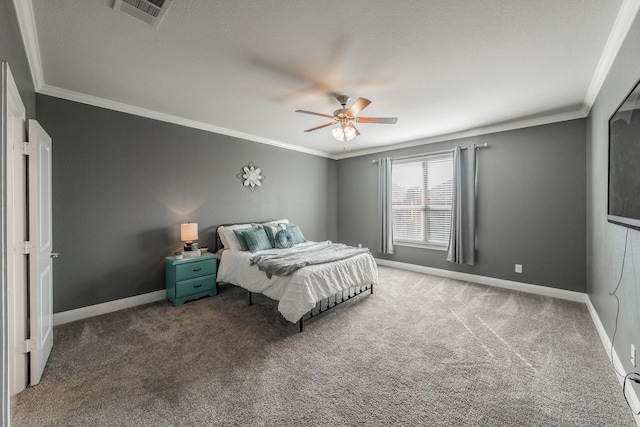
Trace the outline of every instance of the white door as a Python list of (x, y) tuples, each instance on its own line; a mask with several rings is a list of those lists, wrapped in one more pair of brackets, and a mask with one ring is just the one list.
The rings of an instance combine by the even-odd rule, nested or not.
[(7, 63), (3, 62), (2, 66), (3, 76), (3, 93), (6, 97), (6, 106), (4, 121), (6, 123), (4, 139), (7, 155), (6, 161), (7, 181), (7, 248), (6, 261), (7, 265), (8, 335), (8, 379), (10, 396), (18, 393), (27, 387), (29, 381), (28, 374), (29, 360), (24, 347), (28, 332), (27, 259), (24, 243), (27, 239), (27, 217), (26, 157), (24, 146), (26, 139), (26, 111), (21, 99)]
[(29, 120), (29, 209), (29, 229), (30, 251), (29, 267), (30, 271), (29, 285), (30, 311), (30, 386), (35, 385), (39, 383), (53, 345), (53, 297), (52, 293), (53, 279), (52, 259), (57, 256), (52, 250), (52, 193), (51, 189), (52, 171), (52, 140), (35, 120)]

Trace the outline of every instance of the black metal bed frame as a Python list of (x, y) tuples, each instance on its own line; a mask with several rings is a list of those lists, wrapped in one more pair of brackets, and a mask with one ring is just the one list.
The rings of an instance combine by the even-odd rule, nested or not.
[[(369, 291), (373, 295), (373, 284), (368, 284), (370, 285), (358, 286), (349, 288), (321, 300), (316, 303), (316, 306), (302, 316), (298, 322), (299, 326), (299, 332), (303, 332), (304, 328), (305, 316), (307, 321), (349, 300), (354, 298), (363, 293)], [(252, 292), (248, 290), (248, 305), (252, 305)], [(323, 301), (327, 301), (324, 310), (323, 308)], [(332, 297), (334, 301), (333, 305), (331, 305), (331, 301)], [(347, 292), (347, 297), (345, 298), (344, 293)]]
[[(316, 303), (316, 306), (302, 316), (298, 322), (299, 326), (299, 332), (303, 332), (304, 328), (305, 316), (307, 321), (335, 307), (368, 291), (373, 295), (373, 284), (351, 287), (321, 300)], [(234, 224), (223, 224), (215, 227), (215, 253), (223, 247), (218, 231), (218, 227), (223, 226), (229, 226)], [(248, 291), (248, 305), (252, 305), (252, 296), (253, 292)], [(325, 300), (327, 302), (323, 310), (323, 303)], [(331, 300), (333, 297), (333, 305), (331, 305)], [(347, 296), (345, 298), (345, 292), (347, 292)], [(253, 223), (261, 223), (259, 222), (250, 222)]]

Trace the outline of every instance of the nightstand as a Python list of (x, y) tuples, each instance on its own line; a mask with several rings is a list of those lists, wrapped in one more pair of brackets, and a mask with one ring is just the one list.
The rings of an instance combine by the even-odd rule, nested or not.
[(174, 307), (183, 305), (186, 301), (200, 298), (206, 296), (214, 296), (217, 294), (216, 281), (216, 275), (217, 259), (215, 254), (211, 253), (204, 253), (199, 257), (180, 259), (173, 257), (165, 257), (166, 269), (166, 291), (167, 297), (172, 303)]

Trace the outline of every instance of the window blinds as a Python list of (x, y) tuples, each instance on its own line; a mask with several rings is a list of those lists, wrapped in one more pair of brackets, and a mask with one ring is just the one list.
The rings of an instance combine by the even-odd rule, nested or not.
[(446, 246), (449, 238), (451, 216), (453, 169), (453, 157), (451, 153), (401, 160), (393, 161), (392, 172), (392, 194), (394, 241), (430, 245)]

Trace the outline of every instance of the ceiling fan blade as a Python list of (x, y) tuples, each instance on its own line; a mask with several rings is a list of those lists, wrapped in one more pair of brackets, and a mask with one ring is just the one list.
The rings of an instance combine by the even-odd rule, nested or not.
[(320, 126), (305, 130), (304, 132), (309, 132), (317, 130), (325, 127), (330, 126), (335, 124), (335, 122), (331, 122)]
[(345, 113), (347, 116), (352, 117), (356, 116), (356, 115), (371, 103), (371, 101), (367, 99), (359, 97)]
[(397, 121), (397, 117), (389, 117), (385, 118), (381, 117), (357, 117), (356, 120), (357, 123), (368, 123), (389, 124), (395, 124)]
[(308, 114), (315, 115), (332, 119), (334, 118), (334, 116), (325, 114), (319, 113), (303, 110), (295, 110), (295, 112), (303, 113)]
[(357, 137), (358, 135), (359, 137), (360, 133), (356, 127), (352, 124), (350, 125), (355, 131)]

